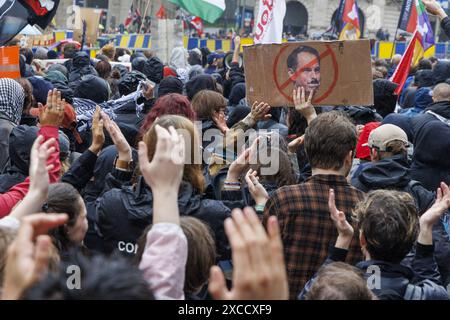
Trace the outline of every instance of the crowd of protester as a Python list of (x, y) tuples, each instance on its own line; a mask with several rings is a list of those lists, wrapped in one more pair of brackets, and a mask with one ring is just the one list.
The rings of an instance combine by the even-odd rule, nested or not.
[[(239, 64), (240, 37), (236, 37), (231, 65), (226, 67), (221, 53), (175, 48), (167, 64), (150, 52), (128, 53), (107, 44), (95, 60), (69, 44), (63, 49), (66, 62), (42, 67), (35, 60), (44, 52), (21, 49), (21, 79), (0, 78), (0, 286), (2, 299), (175, 299), (180, 300), (235, 299), (364, 299), (426, 300), (450, 298), (450, 238), (449, 234), (450, 178), (450, 62), (433, 58), (423, 59), (412, 71), (400, 96), (394, 94), (397, 85), (388, 80), (402, 58), (395, 55), (391, 61), (373, 60), (374, 106), (314, 107), (304, 88), (293, 89), (294, 108), (274, 108), (263, 102), (249, 103), (246, 98), (245, 66)], [(425, 1), (430, 11), (441, 16), (443, 28), (448, 31), (450, 23), (433, 1)], [(132, 66), (110, 65), (126, 55)], [(67, 281), (74, 271), (79, 271), (79, 280)]]

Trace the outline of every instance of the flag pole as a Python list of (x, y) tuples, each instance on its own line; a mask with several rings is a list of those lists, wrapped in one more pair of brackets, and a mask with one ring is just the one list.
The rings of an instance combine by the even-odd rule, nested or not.
[(396, 44), (397, 39), (398, 31), (399, 30), (397, 26), (394, 38), (393, 45), (391, 52), (390, 58), (392, 59), (392, 57), (393, 57)]
[(139, 35), (142, 31), (142, 29), (144, 24), (144, 20), (147, 15), (148, 10), (150, 5), (150, 0), (148, 0), (144, 13), (144, 14), (141, 20), (141, 25), (139, 29)]

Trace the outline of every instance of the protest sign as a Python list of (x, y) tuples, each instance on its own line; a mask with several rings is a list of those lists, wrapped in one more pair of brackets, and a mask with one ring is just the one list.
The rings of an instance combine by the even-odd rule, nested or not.
[(12, 47), (0, 47), (0, 78), (14, 78), (12, 79), (20, 78), (21, 74), (20, 73), (19, 46), (14, 46)]
[(304, 87), (307, 93), (314, 90), (313, 104), (318, 106), (359, 105), (373, 105), (373, 95), (370, 44), (369, 40), (357, 40), (353, 41), (324, 41), (292, 42), (281, 44), (268, 44), (248, 46), (244, 47), (244, 61), (247, 89), (247, 99), (252, 103), (256, 101), (265, 102), (275, 107), (288, 106), (293, 106), (292, 92), (295, 87)]

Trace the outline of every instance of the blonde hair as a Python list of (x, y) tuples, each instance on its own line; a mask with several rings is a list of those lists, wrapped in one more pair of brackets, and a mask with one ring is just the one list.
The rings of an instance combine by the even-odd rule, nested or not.
[[(189, 162), (184, 164), (183, 181), (189, 182), (199, 193), (203, 193), (205, 186), (205, 182), (201, 167), (202, 161), (198, 156), (201, 156), (198, 133), (192, 121), (184, 117), (175, 115), (169, 115), (156, 119), (143, 138), (143, 142), (146, 143), (148, 150), (148, 155), (150, 162), (153, 158), (156, 148), (157, 137), (155, 127), (158, 125), (167, 129), (171, 126), (177, 130), (181, 129), (190, 136), (185, 138), (186, 143), (190, 143), (185, 147), (186, 154), (189, 158)], [(195, 161), (196, 159), (200, 159), (200, 161)]]

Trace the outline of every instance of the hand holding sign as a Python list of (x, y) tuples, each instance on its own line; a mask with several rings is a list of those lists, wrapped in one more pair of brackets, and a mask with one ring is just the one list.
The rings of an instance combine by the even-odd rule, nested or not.
[(318, 116), (312, 104), (312, 99), (314, 94), (314, 90), (310, 91), (309, 96), (307, 101), (306, 99), (306, 95), (304, 87), (294, 89), (293, 94), (294, 105), (296, 110), (297, 111), (301, 113), (303, 117), (307, 120), (308, 124), (314, 119)]

